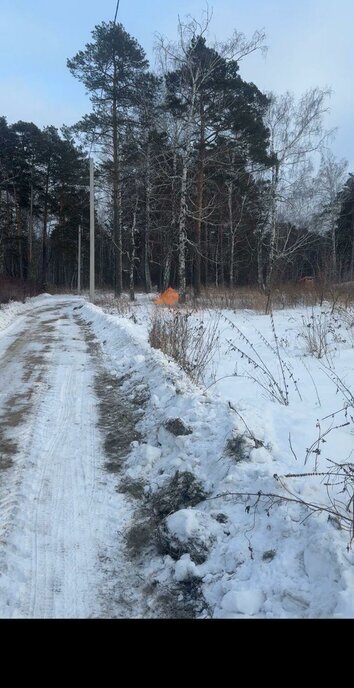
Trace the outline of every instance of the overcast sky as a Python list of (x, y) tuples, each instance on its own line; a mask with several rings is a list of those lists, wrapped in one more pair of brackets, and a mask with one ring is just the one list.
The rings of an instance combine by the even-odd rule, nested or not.
[[(354, 172), (354, 42), (353, 38), (354, 16), (354, 0), (210, 0), (209, 6), (214, 9), (210, 37), (222, 40), (230, 36), (235, 28), (250, 36), (255, 29), (264, 29), (267, 36), (268, 53), (265, 59), (258, 54), (242, 62), (241, 75), (247, 80), (252, 81), (262, 90), (280, 93), (289, 90), (299, 95), (307, 89), (315, 86), (330, 87), (333, 91), (327, 125), (339, 128), (332, 148), (337, 156), (346, 158)], [(32, 121), (40, 126), (51, 124), (58, 126), (75, 123), (91, 107), (82, 85), (71, 76), (66, 66), (66, 58), (71, 57), (91, 39), (91, 32), (96, 24), (113, 19), (117, 0), (60, 0), (56, 3), (49, 0), (0, 0), (0, 114), (5, 115), (10, 123), (19, 120)], [(175, 39), (178, 15), (183, 17), (189, 13), (199, 19), (206, 4), (203, 0), (120, 0), (118, 19), (127, 31), (139, 41), (153, 63), (154, 34), (159, 33)]]

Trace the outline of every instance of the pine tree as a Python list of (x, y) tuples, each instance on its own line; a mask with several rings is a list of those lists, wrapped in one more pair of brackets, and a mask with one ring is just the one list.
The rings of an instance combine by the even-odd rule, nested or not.
[(122, 165), (121, 156), (123, 133), (127, 125), (135, 118), (138, 99), (138, 85), (148, 66), (144, 51), (135, 39), (126, 32), (121, 24), (103, 23), (97, 26), (92, 33), (93, 41), (85, 46), (85, 50), (81, 51), (67, 62), (70, 72), (83, 83), (90, 94), (92, 109), (91, 114), (86, 116), (77, 124), (77, 130), (86, 133), (89, 139), (94, 140), (104, 147), (111, 162), (111, 170), (113, 217), (113, 236), (116, 252), (115, 288), (118, 295), (122, 293), (123, 286), (122, 243)]

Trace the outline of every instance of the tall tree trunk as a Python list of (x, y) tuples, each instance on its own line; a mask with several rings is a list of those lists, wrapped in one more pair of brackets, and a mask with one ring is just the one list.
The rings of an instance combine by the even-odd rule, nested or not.
[(205, 246), (205, 250), (204, 248), (205, 256), (205, 287), (208, 287), (209, 277), (209, 246), (208, 227), (207, 223), (204, 224)]
[(117, 110), (117, 100), (116, 87), (117, 73), (115, 59), (114, 62), (114, 76), (113, 93), (112, 116), (113, 159), (113, 234), (115, 245), (115, 292), (117, 296), (121, 296), (123, 289), (122, 249), (122, 225), (121, 220), (122, 210), (121, 205), (122, 201), (121, 192), (121, 178), (119, 146)]
[(188, 165), (190, 158), (190, 153), (192, 129), (192, 123), (195, 111), (195, 103), (196, 93), (194, 87), (191, 100), (186, 127), (186, 132), (184, 144), (184, 150), (182, 154), (181, 196), (180, 201), (180, 210), (178, 232), (179, 273), (179, 281), (180, 299), (183, 304), (186, 300), (186, 253), (187, 231), (186, 225), (187, 215), (187, 191), (188, 169)]
[(217, 240), (215, 248), (215, 287), (219, 287), (219, 259), (218, 261), (219, 253), (220, 233), (218, 230)]
[(332, 218), (331, 236), (332, 248), (332, 279), (335, 283), (337, 276), (337, 265), (336, 244), (336, 224), (334, 218)]
[(179, 284), (180, 300), (183, 304), (186, 300), (186, 228), (187, 206), (187, 156), (185, 153), (182, 158), (181, 196), (180, 203), (180, 211), (178, 233), (178, 244), (179, 266)]
[(272, 169), (271, 194), (270, 228), (270, 245), (268, 265), (266, 280), (266, 286), (268, 290), (271, 290), (275, 261), (277, 234), (277, 194), (279, 178), (279, 168), (278, 164), (275, 164)]
[(163, 260), (163, 266), (162, 287), (162, 291), (164, 291), (169, 287), (171, 280), (171, 274), (172, 252), (172, 246), (170, 241), (165, 249)]
[(22, 224), (22, 214), (20, 206), (18, 202), (15, 194), (16, 219), (16, 232), (18, 248), (18, 275), (22, 282), (24, 278), (23, 269), (23, 247)]
[(49, 166), (48, 168), (45, 186), (43, 217), (42, 240), (42, 265), (41, 276), (42, 288), (45, 292), (47, 288), (48, 272), (48, 234), (47, 230), (48, 220), (48, 208), (49, 174)]
[(351, 254), (350, 273), (350, 280), (352, 281), (354, 278), (354, 216), (353, 219), (353, 228), (352, 239)]
[(145, 289), (146, 293), (151, 293), (152, 288), (149, 259), (149, 244), (151, 224), (151, 197), (152, 193), (151, 172), (151, 144), (147, 143), (146, 160), (146, 212), (144, 238), (144, 271)]
[(235, 244), (235, 236), (233, 232), (230, 237), (230, 261), (229, 268), (230, 266), (229, 286), (231, 290), (234, 286), (234, 266)]
[(229, 286), (231, 290), (234, 285), (234, 264), (235, 242), (235, 236), (233, 222), (233, 208), (232, 204), (233, 188), (233, 183), (232, 181), (228, 183), (228, 205), (229, 221), (230, 243), (230, 250), (229, 273)]
[(173, 243), (175, 242), (178, 219), (176, 184), (177, 174), (177, 153), (175, 149), (173, 154), (172, 183), (171, 222), (171, 231), (168, 232), (167, 241), (165, 236), (164, 244), (163, 267), (162, 292), (164, 291), (170, 286), (171, 278), (171, 269), (173, 249)]
[(263, 256), (262, 235), (260, 232), (257, 238), (257, 279), (259, 288), (264, 291), (265, 287), (264, 282), (264, 273)]
[(200, 126), (199, 147), (197, 165), (196, 196), (196, 210), (197, 214), (195, 226), (195, 237), (194, 260), (194, 295), (199, 297), (201, 289), (201, 231), (203, 212), (203, 198), (204, 176), (205, 152), (205, 117), (202, 103), (201, 102), (200, 111)]
[(135, 301), (134, 277), (135, 257), (136, 250), (135, 239), (136, 221), (138, 201), (138, 197), (136, 197), (136, 202), (133, 214), (130, 236), (130, 254), (129, 277), (129, 292), (130, 300)]
[(220, 278), (219, 282), (223, 288), (225, 285), (224, 264), (224, 233), (223, 226), (220, 227), (219, 235), (220, 241), (219, 240), (220, 262)]

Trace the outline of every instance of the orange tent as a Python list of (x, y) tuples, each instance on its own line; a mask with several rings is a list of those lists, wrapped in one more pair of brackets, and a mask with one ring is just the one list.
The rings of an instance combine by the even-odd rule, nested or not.
[(171, 288), (168, 288), (167, 290), (162, 293), (159, 297), (154, 300), (154, 303), (158, 305), (167, 305), (171, 306), (176, 304), (179, 300), (179, 296), (178, 292)]

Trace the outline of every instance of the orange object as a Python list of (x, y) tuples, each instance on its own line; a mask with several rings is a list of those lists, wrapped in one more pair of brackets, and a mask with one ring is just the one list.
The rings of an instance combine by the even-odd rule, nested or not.
[(175, 305), (179, 300), (179, 295), (177, 291), (176, 291), (172, 288), (168, 288), (167, 290), (162, 293), (159, 297), (154, 300), (154, 303), (158, 305), (170, 305), (168, 306)]

